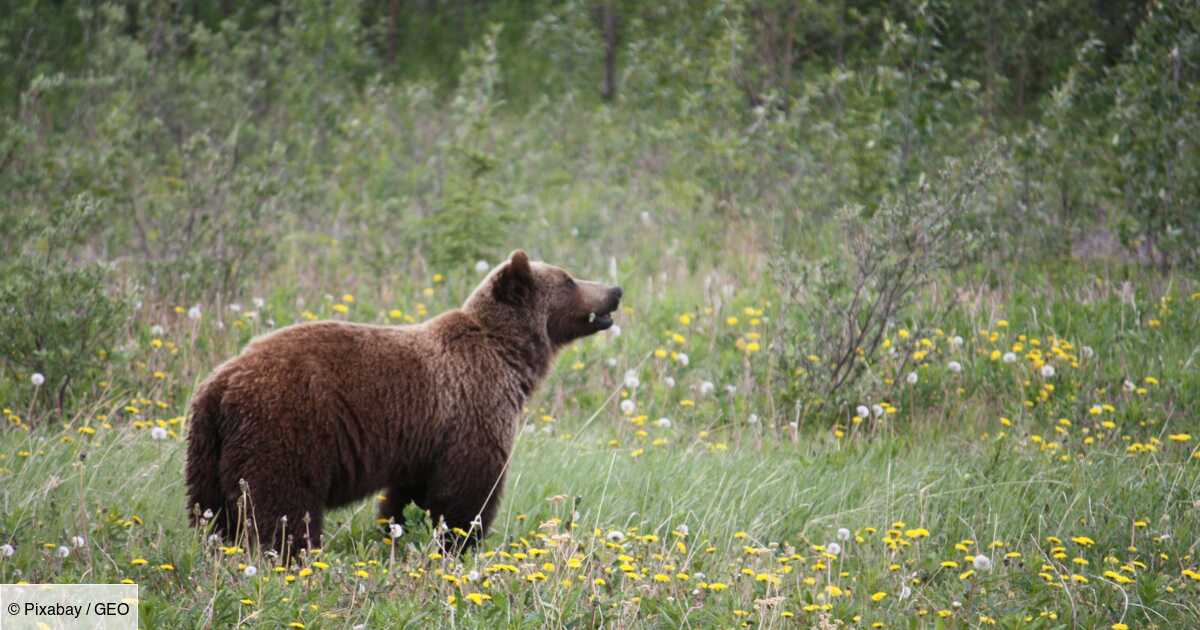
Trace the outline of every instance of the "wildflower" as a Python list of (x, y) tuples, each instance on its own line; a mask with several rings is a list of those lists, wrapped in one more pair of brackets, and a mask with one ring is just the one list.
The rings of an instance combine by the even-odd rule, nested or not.
[(751, 413), (747, 419), (748, 424), (755, 425), (759, 424), (759, 418), (757, 414)]
[(197, 304), (188, 309), (187, 314), (188, 318), (192, 320), (196, 320), (200, 319), (201, 315), (201, 307)]
[(150, 330), (151, 334), (157, 337), (163, 335), (165, 331), (163, 326), (157, 324), (152, 326)]
[(82, 536), (77, 535), (72, 537), (70, 541), (74, 547), (79, 548), (83, 548), (86, 544), (86, 539)]
[(844, 527), (838, 529), (836, 533), (837, 539), (844, 542), (849, 541), (851, 534), (850, 530)]
[(709, 395), (714, 391), (715, 387), (711, 381), (705, 381), (701, 383), (699, 390), (701, 395)]
[(70, 554), (70, 549), (65, 546), (59, 546), (56, 551), (55, 555), (60, 558), (67, 558)]
[(45, 378), (43, 374), (36, 372), (32, 374), (31, 379), (32, 384), (36, 387), (40, 387), (45, 382)]
[(858, 405), (856, 409), (856, 416), (864, 419), (870, 417), (870, 410), (867, 406), (863, 405)]
[(615, 338), (620, 336), (622, 331), (621, 327), (617, 324), (613, 324), (609, 331), (608, 331), (610, 336)]
[(168, 436), (167, 430), (164, 427), (156, 426), (151, 429), (150, 434), (153, 440), (165, 440)]
[(688, 366), (690, 360), (688, 354), (681, 352), (676, 355), (676, 360), (680, 365), (684, 367)]
[(1041, 374), (1043, 378), (1053, 378), (1055, 374), (1055, 370), (1053, 366), (1047, 364), (1041, 367)]
[(343, 303), (339, 303), (332, 306), (334, 311), (340, 314), (345, 314), (349, 312), (349, 308)]
[(949, 340), (951, 347), (961, 347), (964, 342), (963, 337), (956, 335)]
[(626, 415), (631, 415), (636, 407), (636, 403), (631, 399), (622, 400), (619, 406), (622, 412)]
[(475, 263), (474, 268), (475, 271), (480, 274), (485, 273), (490, 269), (490, 264), (485, 260), (480, 259)]
[(992, 567), (992, 560), (986, 555), (980, 554), (975, 556), (972, 562), (975, 569), (979, 571), (990, 571)]
[(1192, 436), (1186, 433), (1168, 434), (1168, 440), (1176, 442), (1186, 442), (1191, 440)]
[(905, 585), (902, 589), (899, 595), (898, 594), (899, 599), (906, 599), (910, 597), (912, 593), (910, 586)]
[(390, 538), (395, 539), (403, 536), (404, 530), (402, 525), (398, 523), (391, 523), (389, 526), (389, 534)]
[(873, 594), (871, 596), (872, 601), (879, 602), (886, 598), (888, 594), (885, 592), (880, 591)]
[(876, 404), (872, 406), (872, 412), (876, 417), (880, 417), (884, 415), (885, 409), (880, 404)]
[(950, 361), (947, 366), (950, 371), (954, 373), (961, 373), (962, 369), (962, 365), (956, 361)]
[(620, 543), (624, 541), (625, 535), (620, 531), (614, 530), (607, 533), (607, 541), (614, 543)]
[(671, 427), (671, 420), (666, 417), (660, 417), (655, 423), (655, 425), (661, 428), (668, 429)]
[(1129, 626), (1126, 624), (1118, 622), (1111, 625), (1111, 630), (1129, 630)]
[(257, 568), (253, 565), (247, 565), (243, 570), (243, 575), (246, 577), (254, 577), (257, 573)]
[(1009, 364), (1014, 363), (1017, 359), (1016, 354), (1010, 351), (1003, 354), (1002, 359), (1004, 363)]
[(839, 555), (841, 552), (841, 546), (836, 542), (831, 542), (826, 545), (826, 551), (831, 554), (835, 555)]
[(676, 384), (675, 378), (668, 376), (664, 378), (664, 383), (667, 388), (673, 388)]
[(1080, 353), (1083, 359), (1089, 359), (1093, 357), (1095, 353), (1093, 348), (1085, 345), (1081, 348)]

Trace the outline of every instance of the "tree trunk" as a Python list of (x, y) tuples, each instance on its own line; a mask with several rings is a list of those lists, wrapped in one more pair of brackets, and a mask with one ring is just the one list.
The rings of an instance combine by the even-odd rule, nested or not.
[(604, 100), (611, 101), (616, 97), (617, 90), (616, 67), (617, 41), (617, 18), (614, 4), (615, 0), (605, 0), (601, 9), (602, 13), (601, 17), (605, 48), (604, 53), (604, 73), (602, 89), (602, 96)]

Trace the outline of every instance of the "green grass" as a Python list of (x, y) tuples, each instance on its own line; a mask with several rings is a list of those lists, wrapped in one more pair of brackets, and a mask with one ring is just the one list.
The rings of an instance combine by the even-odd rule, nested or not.
[[(898, 323), (890, 335), (898, 346), (928, 334), (933, 347), (909, 388), (895, 358), (874, 366), (880, 383), (862, 391), (866, 404), (885, 400), (896, 412), (856, 423), (850, 408), (833, 427), (819, 418), (793, 418), (772, 391), (768, 353), (739, 350), (735, 343), (757, 329), (767, 339), (775, 316), (763, 287), (749, 286), (719, 309), (688, 283), (654, 291), (633, 280), (621, 336), (590, 339), (569, 350), (528, 410), (495, 528), (478, 553), (443, 558), (414, 507), (407, 532), (392, 545), (376, 525), (371, 501), (335, 512), (327, 521), (325, 549), (296, 566), (282, 567), (252, 551), (221, 546), (186, 526), (182, 480), (185, 405), (195, 379), (266, 326), (267, 313), (280, 324), (301, 317), (292, 295), (273, 296), (258, 319), (208, 311), (198, 322), (173, 317), (160, 338), (149, 333), (150, 318), (135, 328), (127, 355), (110, 366), (110, 389), (64, 425), (54, 425), (41, 397), (6, 401), (9, 428), (0, 433), (0, 543), (12, 544), (15, 555), (0, 559), (0, 582), (138, 582), (144, 627), (228, 625), (546, 627), (806, 626), (839, 620), (852, 626), (1035, 627), (1178, 627), (1199, 623), (1200, 458), (1195, 361), (1200, 298), (1143, 277), (1132, 291), (1116, 281), (1071, 282), (1069, 268), (1055, 282), (1008, 281), (976, 301), (963, 299), (944, 322)], [(356, 295), (347, 318), (382, 322), (393, 307), (415, 315), (417, 299), (432, 313), (456, 302), (473, 280), (459, 277), (426, 293), (418, 282), (407, 295)], [(1026, 354), (1038, 346), (1057, 373), (1044, 379)], [(336, 317), (332, 300), (310, 299), (307, 311)], [(990, 357), (1018, 343), (1024, 346), (1015, 364)], [(621, 386), (626, 369), (638, 370), (636, 391)], [(637, 411), (623, 415), (615, 401), (632, 395)], [(756, 327), (743, 308), (767, 309)], [(990, 571), (973, 567), (978, 554), (990, 557)], [(153, 425), (168, 429), (167, 439), (152, 439)], [(963, 364), (961, 375), (945, 369), (949, 359)], [(956, 332), (966, 339), (961, 349), (947, 341)], [(687, 367), (670, 353), (688, 352)]]

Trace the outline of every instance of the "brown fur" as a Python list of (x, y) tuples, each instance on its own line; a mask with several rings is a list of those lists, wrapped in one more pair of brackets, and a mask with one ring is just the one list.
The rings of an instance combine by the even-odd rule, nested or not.
[(248, 494), (245, 525), (262, 543), (320, 547), (323, 511), (387, 489), (380, 516), (401, 521), (403, 508), (412, 501), (448, 525), (472, 532), (468, 543), (486, 534), (495, 511), (522, 406), (548, 371), (558, 349), (574, 339), (608, 328), (621, 296), (621, 289), (573, 279), (560, 268), (530, 261), (519, 250), (485, 279), (461, 307), (414, 326), (377, 326), (328, 321), (293, 325), (252, 341), (241, 354), (221, 365), (201, 384), (192, 399), (186, 477), (193, 525), (207, 509), (214, 514), (214, 530), (229, 539), (236, 535), (243, 480)]

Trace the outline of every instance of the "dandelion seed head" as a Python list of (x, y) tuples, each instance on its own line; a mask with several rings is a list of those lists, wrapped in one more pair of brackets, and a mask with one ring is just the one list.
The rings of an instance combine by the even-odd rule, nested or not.
[(913, 371), (908, 373), (906, 377), (906, 382), (911, 385), (915, 385), (918, 381), (918, 376), (917, 372)]
[(850, 529), (842, 527), (837, 530), (836, 536), (839, 540), (845, 542), (850, 540), (851, 534)]
[(666, 417), (660, 417), (655, 423), (656, 426), (664, 429), (669, 428), (672, 426), (671, 420)]
[(9, 557), (13, 556), (15, 552), (15, 548), (10, 544), (4, 544), (0, 546), (0, 557)]
[(631, 399), (622, 400), (619, 406), (621, 411), (626, 415), (631, 415), (636, 407), (635, 402)]
[(947, 366), (949, 370), (953, 373), (961, 373), (963, 368), (959, 362), (955, 361), (950, 361)]
[(831, 554), (835, 555), (839, 555), (842, 549), (840, 544), (836, 542), (831, 542), (826, 545), (826, 551)]
[(39, 387), (44, 384), (45, 378), (43, 374), (35, 372), (31, 376), (31, 382), (35, 387)]
[(865, 405), (858, 405), (856, 409), (856, 415), (861, 418), (868, 418), (870, 415), (870, 409)]
[(168, 437), (168, 433), (166, 429), (160, 426), (156, 426), (151, 429), (150, 434), (152, 439), (157, 440), (163, 440)]
[(257, 573), (257, 568), (253, 565), (247, 565), (243, 570), (243, 575), (246, 577), (254, 577)]
[(628, 389), (635, 389), (639, 386), (640, 382), (635, 370), (627, 370), (624, 375), (623, 384)]
[(714, 384), (710, 381), (703, 381), (700, 386), (699, 391), (701, 395), (708, 395), (712, 393), (715, 388)]
[(1017, 359), (1016, 354), (1010, 351), (1005, 353), (1002, 357), (1003, 362), (1007, 364), (1013, 364)]
[(56, 556), (60, 558), (67, 558), (70, 554), (70, 549), (65, 546), (59, 546), (56, 551)]
[(989, 571), (992, 567), (992, 561), (987, 555), (979, 554), (973, 558), (973, 565), (976, 570), (981, 571)]
[(196, 320), (200, 319), (202, 313), (201, 308), (198, 304), (192, 306), (187, 312), (188, 318), (192, 320)]
[(490, 264), (485, 260), (480, 259), (476, 262), (474, 266), (476, 273), (482, 274), (487, 272), (490, 268)]
[(390, 538), (394, 539), (399, 538), (404, 535), (404, 530), (402, 525), (398, 523), (393, 523), (389, 525), (389, 534)]

